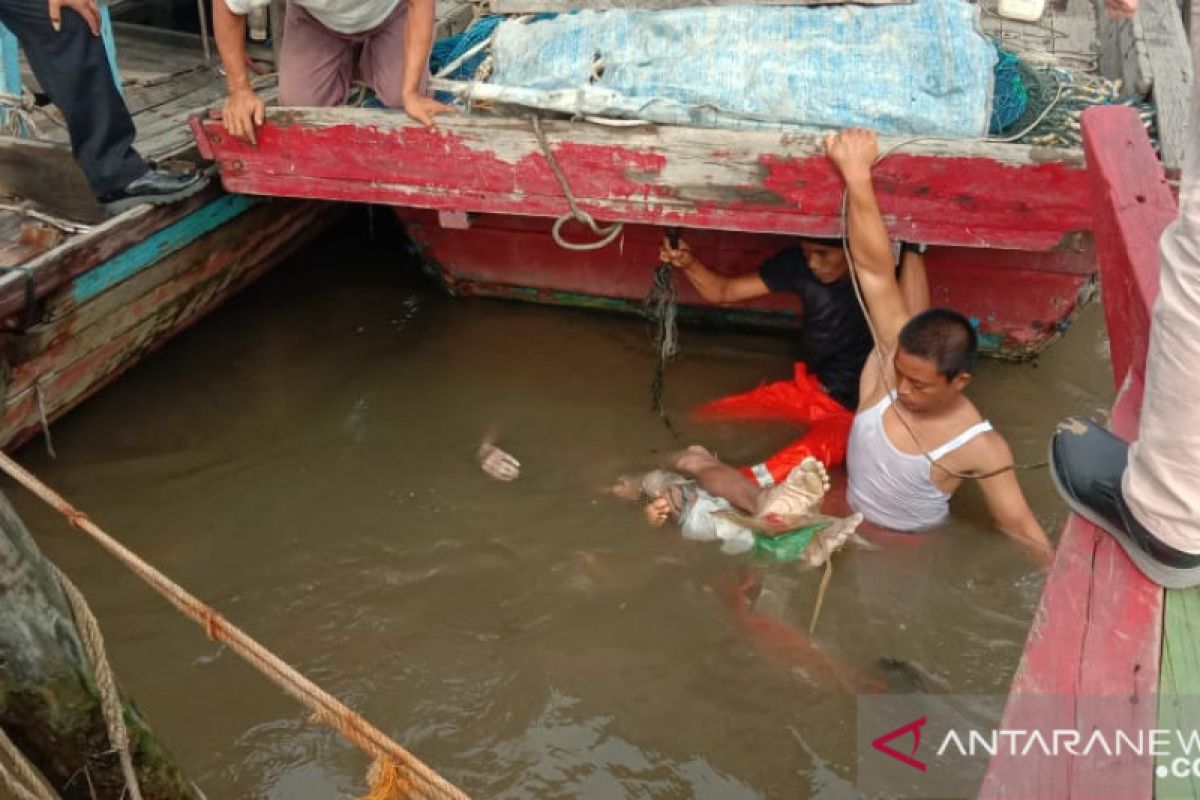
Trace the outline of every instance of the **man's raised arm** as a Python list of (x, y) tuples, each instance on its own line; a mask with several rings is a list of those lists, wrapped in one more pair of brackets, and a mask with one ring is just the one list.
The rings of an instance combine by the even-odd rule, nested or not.
[(847, 196), (847, 238), (856, 273), (882, 350), (889, 352), (894, 350), (899, 332), (909, 318), (902, 292), (896, 278), (891, 246), (875, 195), (870, 171), (879, 151), (874, 132), (861, 129), (848, 129), (835, 134), (828, 134), (825, 139), (826, 154), (839, 170), (846, 185)]

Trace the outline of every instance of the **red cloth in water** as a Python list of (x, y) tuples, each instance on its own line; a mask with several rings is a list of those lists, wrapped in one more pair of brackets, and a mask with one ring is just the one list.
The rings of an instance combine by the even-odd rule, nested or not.
[[(740, 419), (784, 420), (807, 426), (804, 435), (782, 448), (762, 463), (777, 483), (807, 456), (816, 457), (829, 469), (843, 464), (854, 413), (827, 394), (816, 377), (809, 374), (803, 363), (796, 363), (793, 380), (765, 384), (755, 389), (713, 401), (696, 409), (693, 416), (700, 421)], [(743, 467), (741, 471), (757, 483), (752, 467)]]

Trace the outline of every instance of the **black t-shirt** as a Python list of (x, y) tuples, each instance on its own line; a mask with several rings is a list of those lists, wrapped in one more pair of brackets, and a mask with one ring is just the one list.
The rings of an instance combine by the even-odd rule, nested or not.
[(798, 247), (781, 251), (766, 261), (758, 270), (764, 282), (771, 291), (792, 291), (800, 295), (804, 308), (804, 323), (801, 336), (803, 356), (810, 373), (815, 374), (832, 397), (851, 410), (857, 409), (862, 368), (873, 347), (873, 340), (848, 275), (833, 284), (824, 284), (811, 273), (802, 250)]

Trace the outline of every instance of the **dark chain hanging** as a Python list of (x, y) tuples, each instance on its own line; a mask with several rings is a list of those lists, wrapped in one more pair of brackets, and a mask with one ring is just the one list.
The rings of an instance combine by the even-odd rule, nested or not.
[[(667, 362), (678, 353), (677, 306), (677, 291), (674, 280), (674, 268), (664, 260), (655, 269), (651, 288), (643, 303), (643, 312), (653, 324), (652, 341), (656, 359), (651, 388), (652, 410), (658, 414), (672, 434), (677, 434), (663, 405), (664, 375)], [(667, 229), (667, 238), (672, 248), (679, 248), (679, 231), (675, 228)]]

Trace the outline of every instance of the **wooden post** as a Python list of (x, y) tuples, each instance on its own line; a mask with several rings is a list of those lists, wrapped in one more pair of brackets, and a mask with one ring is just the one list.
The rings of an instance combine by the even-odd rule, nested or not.
[[(56, 579), (8, 500), (0, 494), (0, 726), (64, 800), (115, 800), (123, 796), (124, 782), (116, 755), (112, 754), (101, 711), (98, 694), (70, 610)], [(200, 795), (175, 766), (158, 738), (151, 732), (138, 710), (125, 700), (125, 719), (129, 732), (131, 752), (144, 797), (160, 800), (199, 800)]]

